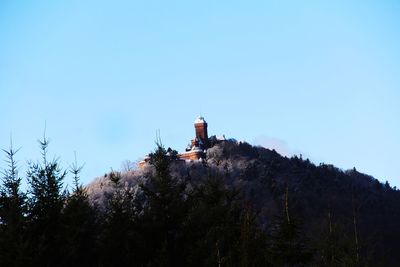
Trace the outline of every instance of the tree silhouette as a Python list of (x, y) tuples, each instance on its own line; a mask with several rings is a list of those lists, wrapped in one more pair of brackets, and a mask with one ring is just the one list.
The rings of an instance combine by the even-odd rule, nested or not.
[(27, 174), (30, 187), (29, 212), (28, 230), (31, 254), (32, 259), (31, 262), (32, 265), (51, 266), (56, 266), (62, 258), (62, 253), (58, 248), (62, 247), (61, 214), (66, 195), (63, 189), (63, 181), (67, 172), (61, 169), (57, 159), (49, 161), (47, 156), (49, 141), (44, 135), (43, 140), (39, 141), (42, 159), (41, 162), (30, 162)]
[(271, 231), (271, 242), (269, 252), (273, 265), (274, 266), (304, 266), (311, 261), (312, 254), (307, 246), (307, 241), (302, 232), (300, 227), (300, 223), (295, 218), (291, 217), (289, 207), (289, 190), (286, 186), (284, 211), (283, 214), (277, 217)]
[(84, 166), (78, 166), (76, 160), (76, 154), (75, 156), (75, 162), (70, 167), (70, 171), (73, 175), (74, 188), (72, 193), (66, 200), (65, 205), (62, 211), (62, 230), (63, 241), (62, 248), (64, 252), (61, 262), (65, 266), (89, 266), (96, 262), (96, 236), (98, 229), (96, 211), (94, 207), (90, 205), (87, 193), (85, 189), (79, 181), (79, 175), (83, 167)]
[(6, 162), (9, 167), (2, 172), (2, 181), (0, 189), (0, 266), (22, 266), (26, 261), (26, 250), (23, 238), (26, 212), (27, 212), (26, 194), (21, 191), (21, 179), (18, 174), (17, 162), (15, 156), (18, 150), (13, 149), (12, 140), (10, 142), (10, 148), (7, 150), (3, 150), (6, 155)]
[(155, 167), (155, 174), (150, 176), (149, 180), (146, 184), (142, 184), (141, 187), (147, 200), (144, 206), (142, 221), (143, 229), (144, 233), (149, 237), (146, 246), (149, 248), (148, 253), (151, 258), (149, 262), (149, 266), (174, 266), (181, 265), (183, 260), (180, 254), (184, 248), (181, 240), (182, 236), (182, 225), (187, 209), (187, 203), (185, 195), (186, 184), (178, 180), (171, 176), (170, 171), (171, 157), (167, 155), (167, 152), (160, 141), (156, 141), (157, 146), (154, 152), (150, 154), (150, 163)]

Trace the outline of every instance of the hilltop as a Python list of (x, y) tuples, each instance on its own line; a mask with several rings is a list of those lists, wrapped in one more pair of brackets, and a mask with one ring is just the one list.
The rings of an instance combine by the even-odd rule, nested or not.
[[(358, 257), (363, 257), (376, 264), (380, 263), (384, 266), (393, 266), (400, 261), (400, 256), (394, 252), (399, 251), (400, 230), (398, 222), (400, 221), (400, 192), (370, 176), (359, 172), (355, 169), (344, 171), (332, 165), (322, 164), (317, 166), (308, 160), (297, 156), (289, 158), (282, 156), (275, 151), (260, 147), (254, 147), (245, 142), (237, 142), (233, 140), (224, 140), (207, 149), (203, 159), (192, 161), (183, 161), (176, 158), (172, 159), (169, 168), (172, 177), (185, 184), (185, 188), (188, 192), (211, 177), (217, 177), (222, 181), (225, 188), (237, 192), (240, 205), (250, 207), (256, 215), (257, 225), (267, 233), (273, 228), (275, 219), (283, 214), (286, 204), (291, 217), (298, 222), (311, 249), (319, 247), (326, 236), (327, 231), (335, 231), (338, 244), (345, 244), (347, 250), (355, 249)], [(121, 174), (121, 185), (132, 192), (135, 198), (145, 201), (141, 185), (149, 183), (149, 179), (156, 174), (155, 167), (150, 163), (140, 168)], [(104, 207), (116, 189), (108, 174), (95, 180), (86, 186), (92, 203), (99, 207)], [(315, 252), (313, 256), (318, 257), (321, 252)]]
[[(39, 142), (42, 160), (29, 162), (26, 177), (20, 177), (13, 147), (5, 150), (8, 167), (2, 173), (0, 191), (0, 266), (250, 266), (272, 266), (276, 267), (299, 266), (397, 266), (400, 261), (399, 246), (400, 192), (370, 176), (360, 173), (355, 169), (344, 171), (331, 165), (321, 164), (317, 166), (308, 160), (297, 157), (285, 157), (272, 150), (225, 138), (208, 137), (205, 119), (195, 120), (196, 135), (185, 152), (180, 153), (159, 143), (137, 168), (124, 172), (112, 171), (84, 186), (79, 181), (81, 167), (75, 162), (68, 171), (72, 174), (74, 183), (71, 191), (64, 189), (67, 170), (61, 167), (57, 159), (50, 160), (47, 155), (49, 141), (45, 137)], [(24, 178), (30, 185), (26, 191), (20, 187)]]

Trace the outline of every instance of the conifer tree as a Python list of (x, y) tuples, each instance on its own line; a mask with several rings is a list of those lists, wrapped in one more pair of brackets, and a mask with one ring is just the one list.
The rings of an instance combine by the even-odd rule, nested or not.
[(263, 231), (260, 230), (257, 224), (257, 217), (251, 208), (250, 204), (246, 204), (242, 211), (240, 223), (240, 234), (239, 247), (240, 267), (263, 266), (268, 265), (266, 254), (266, 236)]
[(104, 266), (131, 266), (136, 265), (140, 266), (143, 262), (143, 255), (140, 244), (142, 239), (140, 234), (137, 230), (137, 223), (138, 205), (131, 188), (126, 187), (121, 182), (121, 177), (120, 173), (114, 171), (110, 173), (109, 178), (115, 189), (113, 194), (107, 203), (105, 212), (102, 219), (103, 223), (101, 226), (102, 229), (100, 237), (100, 259)]
[[(148, 252), (151, 259), (149, 265), (152, 266), (172, 266), (181, 265), (182, 257), (182, 225), (187, 209), (187, 203), (185, 200), (185, 183), (179, 181), (170, 175), (170, 169), (171, 159), (168, 155), (161, 141), (156, 141), (156, 150), (150, 154), (150, 163), (155, 167), (155, 174), (149, 177), (148, 183), (140, 185), (148, 202), (144, 205), (144, 213), (142, 225), (144, 226), (143, 230), (148, 238), (146, 246), (149, 248)], [(155, 255), (152, 258), (151, 254)]]
[(60, 219), (65, 197), (65, 193), (63, 190), (63, 181), (66, 175), (66, 171), (62, 170), (57, 159), (49, 161), (47, 157), (49, 141), (44, 135), (43, 140), (39, 141), (42, 159), (41, 162), (30, 162), (27, 174), (30, 187), (29, 212), (29, 238), (31, 254), (31, 264), (37, 266), (59, 266), (62, 253), (61, 249), (63, 241), (62, 236)]
[(318, 257), (315, 262), (320, 266), (332, 267), (341, 266), (345, 266), (344, 261), (346, 257), (346, 251), (349, 251), (346, 247), (347, 242), (346, 241), (346, 236), (343, 229), (333, 220), (333, 214), (330, 210), (327, 214), (326, 222), (324, 224), (324, 228), (321, 235), (319, 239), (318, 250)]
[(240, 210), (238, 202), (238, 196), (236, 191), (226, 188), (223, 183), (221, 178), (210, 175), (207, 179), (195, 187), (191, 197), (190, 211), (188, 212), (185, 224), (186, 228), (188, 254), (186, 266), (238, 266), (239, 260), (240, 218)]
[(360, 242), (359, 235), (359, 229), (358, 231), (359, 224), (358, 220), (360, 204), (356, 199), (354, 195), (352, 195), (352, 209), (351, 220), (352, 224), (351, 231), (342, 238), (342, 242), (339, 247), (343, 250), (343, 254), (340, 260), (341, 266), (356, 267), (365, 267), (370, 266), (370, 257), (365, 257), (367, 253), (362, 253), (362, 250), (365, 249), (365, 243)]
[(65, 206), (62, 213), (62, 229), (64, 240), (63, 246), (64, 248), (63, 266), (90, 266), (97, 262), (97, 255), (95, 255), (97, 226), (96, 221), (96, 211), (89, 203), (87, 192), (80, 182), (79, 174), (84, 166), (78, 166), (76, 160), (76, 154), (75, 156), (75, 162), (70, 167), (70, 171), (73, 175), (73, 180), (74, 186), (72, 194), (67, 198)]
[(23, 234), (25, 225), (26, 205), (26, 194), (21, 191), (21, 179), (18, 174), (17, 162), (15, 156), (18, 151), (13, 148), (12, 141), (10, 141), (10, 148), (7, 150), (3, 150), (6, 155), (7, 170), (6, 168), (2, 173), (2, 182), (0, 188), (0, 266), (22, 266), (26, 259), (24, 254), (25, 250), (23, 239)]
[(280, 267), (299, 266), (305, 266), (311, 259), (312, 255), (309, 249), (299, 226), (298, 220), (297, 220), (291, 216), (289, 208), (289, 198), (288, 194), (289, 190), (286, 186), (284, 211), (282, 215), (278, 216), (272, 228), (271, 235), (271, 242), (269, 250), (269, 255), (274, 266)]

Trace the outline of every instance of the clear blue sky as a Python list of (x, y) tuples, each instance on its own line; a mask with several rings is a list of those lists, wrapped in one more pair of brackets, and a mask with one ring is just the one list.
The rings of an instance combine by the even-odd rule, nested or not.
[(47, 135), (51, 138), (50, 154), (59, 156), (64, 166), (71, 164), (75, 150), (79, 161), (86, 164), (81, 177), (84, 183), (112, 169), (119, 169), (123, 160), (135, 161), (153, 149), (156, 132), (159, 128), (164, 144), (182, 151), (194, 134), (193, 121), (200, 112), (206, 117), (210, 134), (222, 134), (252, 143), (275, 147), (284, 154), (301, 153), (316, 163), (332, 163), (343, 169), (354, 168), (400, 187), (399, 151), (400, 146), (400, 2), (387, 0), (365, 1), (101, 1), (12, 1), (2, 0), (0, 6), (0, 146), (7, 149), (11, 132), (15, 146), (22, 147), (18, 157), (21, 165), (40, 156), (36, 140), (40, 138), (47, 122)]

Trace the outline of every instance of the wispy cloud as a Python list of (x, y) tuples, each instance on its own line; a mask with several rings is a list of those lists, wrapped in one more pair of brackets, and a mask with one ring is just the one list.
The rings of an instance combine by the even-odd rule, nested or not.
[(286, 141), (277, 138), (265, 136), (266, 135), (261, 135), (256, 137), (253, 141), (253, 145), (260, 146), (270, 149), (274, 149), (280, 154), (284, 156), (290, 157), (298, 153), (289, 147)]

